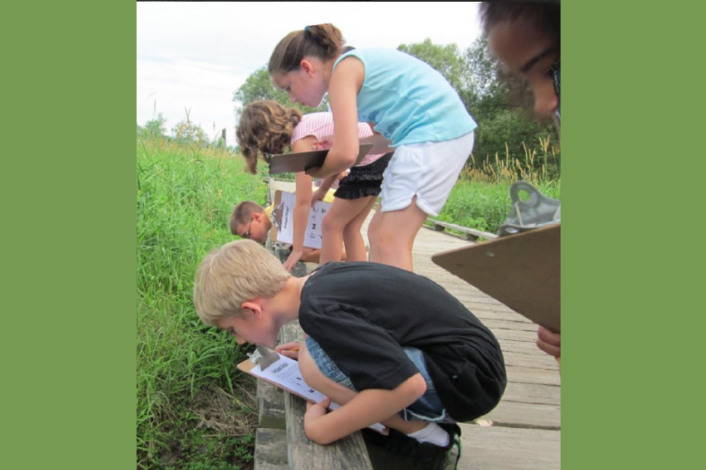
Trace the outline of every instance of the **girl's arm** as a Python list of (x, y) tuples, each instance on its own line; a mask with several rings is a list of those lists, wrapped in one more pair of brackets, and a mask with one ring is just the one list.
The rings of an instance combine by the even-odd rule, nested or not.
[(313, 441), (323, 445), (331, 443), (361, 429), (380, 421), (384, 421), (418, 400), (426, 391), (426, 383), (421, 374), (417, 373), (392, 390), (374, 389), (364, 390), (357, 394), (351, 401), (334, 411), (327, 413), (323, 406), (329, 403), (323, 403), (309, 406), (304, 418), (304, 425), (307, 436)]
[(311, 206), (317, 201), (323, 200), (326, 195), (339, 176), (339, 174), (334, 174), (322, 180), (321, 184), (317, 190), (312, 196), (311, 201)]
[[(312, 178), (302, 173), (296, 173), (295, 205), (293, 215), (293, 251), (283, 265), (288, 271), (292, 270), (303, 255), (303, 246), (312, 198)], [(292, 146), (292, 152), (305, 152), (313, 150), (314, 136), (309, 136), (296, 141)]]
[(331, 77), (328, 91), (334, 123), (334, 142), (322, 167), (306, 171), (309, 175), (320, 178), (324, 178), (341, 172), (353, 166), (357, 158), (359, 150), (357, 95), (362, 86), (365, 74), (363, 64), (355, 57), (345, 59), (338, 64)]

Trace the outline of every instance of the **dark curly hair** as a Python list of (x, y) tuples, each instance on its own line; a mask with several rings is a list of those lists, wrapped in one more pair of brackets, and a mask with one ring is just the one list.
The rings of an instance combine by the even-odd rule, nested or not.
[(253, 174), (257, 173), (257, 161), (260, 153), (281, 154), (290, 143), (294, 129), (301, 120), (302, 115), (300, 111), (295, 108), (286, 108), (274, 101), (259, 101), (248, 104), (241, 113), (236, 131), (236, 135), (239, 147), (247, 165), (247, 171)]

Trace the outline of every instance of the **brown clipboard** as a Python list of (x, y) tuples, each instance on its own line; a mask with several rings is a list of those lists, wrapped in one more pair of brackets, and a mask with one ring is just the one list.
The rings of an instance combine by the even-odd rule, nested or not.
[(531, 320), (556, 332), (560, 332), (560, 224), (557, 223), (466, 247), (432, 255), (433, 262), (452, 273)]
[[(271, 156), (268, 161), (270, 174), (278, 174), (292, 172), (302, 172), (309, 169), (322, 166), (328, 153), (328, 149), (319, 151), (301, 152), (276, 155)], [(360, 144), (358, 156), (353, 166), (358, 165), (373, 147), (372, 144)]]

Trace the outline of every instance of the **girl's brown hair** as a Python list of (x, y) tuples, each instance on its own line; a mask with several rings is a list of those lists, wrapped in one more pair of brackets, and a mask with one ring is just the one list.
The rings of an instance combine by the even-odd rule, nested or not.
[(242, 111), (236, 131), (238, 145), (247, 165), (247, 171), (252, 174), (257, 174), (257, 161), (259, 153), (281, 154), (290, 143), (294, 129), (301, 120), (302, 113), (294, 108), (286, 108), (274, 101), (258, 101), (250, 104)]
[(287, 73), (298, 68), (302, 59), (307, 56), (316, 57), (325, 62), (340, 55), (345, 41), (340, 30), (331, 24), (309, 25), (303, 30), (291, 32), (278, 43), (271, 56), (268, 67), (268, 71), (271, 75), (275, 73)]

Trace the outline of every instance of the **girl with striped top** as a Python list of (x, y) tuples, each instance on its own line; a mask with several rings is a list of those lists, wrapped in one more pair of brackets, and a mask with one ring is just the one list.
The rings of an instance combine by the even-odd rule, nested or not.
[[(367, 261), (367, 252), (361, 232), (362, 226), (380, 191), (383, 173), (391, 156), (382, 154), (369, 154), (339, 182), (331, 208), (322, 223), (322, 244), (320, 264), (341, 260), (342, 248), (344, 243), (348, 261)], [(248, 105), (242, 112), (236, 133), (241, 152), (246, 160), (248, 170), (255, 175), (259, 153), (281, 154), (288, 145), (294, 153), (313, 151), (315, 144), (334, 134), (333, 119), (331, 113), (322, 112), (303, 115), (295, 108), (286, 108), (273, 101), (258, 101)], [(285, 268), (291, 271), (302, 256), (304, 238), (310, 207), (318, 200), (322, 200), (341, 174), (337, 172), (323, 179), (317, 191), (312, 191), (312, 177), (302, 173), (296, 173), (296, 199), (293, 225), (294, 229), (292, 253), (284, 264)], [(358, 138), (371, 137), (372, 132), (367, 124), (358, 124)]]

